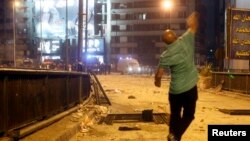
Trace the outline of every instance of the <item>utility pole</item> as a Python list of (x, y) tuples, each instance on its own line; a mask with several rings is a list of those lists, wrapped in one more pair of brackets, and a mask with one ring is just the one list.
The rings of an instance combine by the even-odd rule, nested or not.
[(13, 10), (12, 8), (13, 12), (12, 14), (14, 15), (12, 15), (13, 21), (12, 25), (13, 23), (13, 59), (14, 67), (16, 67), (16, 24), (15, 26), (16, 22), (16, 18), (15, 13), (16, 12), (15, 7), (15, 0), (12, 5), (13, 5)]
[(79, 0), (79, 10), (78, 15), (79, 13), (78, 20), (78, 50), (77, 54), (78, 53), (77, 57), (78, 61), (82, 61), (82, 51), (83, 39), (82, 41), (83, 37), (83, 33), (82, 35), (83, 31), (83, 0)]
[(68, 54), (69, 56), (68, 50), (69, 52), (68, 43), (68, 0), (66, 0), (66, 6), (65, 21), (65, 35), (66, 33), (65, 39), (66, 37), (65, 42), (65, 60), (66, 64), (65, 69), (70, 69), (68, 68), (69, 66), (68, 67), (69, 63)]
[(43, 12), (42, 5), (42, 1), (40, 0), (40, 45), (39, 43), (40, 49), (40, 58), (39, 65), (43, 64), (42, 63), (43, 58), (42, 60), (43, 52), (42, 54), (43, 50), (43, 43), (44, 45), (43, 40), (43, 38), (42, 35), (43, 37), (42, 33), (43, 35), (42, 31), (43, 33), (42, 28), (43, 28), (42, 25), (43, 27), (42, 16), (43, 15), (42, 12)]
[(86, 7), (84, 8), (86, 8), (85, 23), (85, 53), (84, 57), (85, 65), (87, 65), (87, 54), (88, 40), (88, 0), (86, 0)]

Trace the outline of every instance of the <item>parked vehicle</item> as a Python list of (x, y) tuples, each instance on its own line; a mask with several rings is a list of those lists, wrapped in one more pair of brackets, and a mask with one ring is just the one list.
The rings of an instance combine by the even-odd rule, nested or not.
[(139, 63), (136, 59), (130, 58), (128, 59), (121, 59), (118, 61), (117, 68), (118, 71), (122, 73), (120, 74), (129, 74), (140, 73), (141, 69)]

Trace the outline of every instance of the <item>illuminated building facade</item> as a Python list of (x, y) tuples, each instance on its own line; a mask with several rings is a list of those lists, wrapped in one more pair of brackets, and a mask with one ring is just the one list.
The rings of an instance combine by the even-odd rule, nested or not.
[(137, 59), (141, 65), (157, 65), (159, 57), (165, 46), (161, 40), (161, 36), (165, 30), (169, 28), (175, 30), (178, 36), (185, 32), (186, 28), (186, 19), (189, 14), (195, 10), (195, 0), (173, 0), (173, 6), (169, 9), (164, 9), (163, 4), (163, 0), (108, 0), (108, 14), (107, 12), (108, 20), (108, 25), (110, 25), (107, 32), (108, 38), (107, 36), (108, 47), (110, 55), (110, 62), (116, 64), (119, 58), (131, 57)]
[[(84, 10), (83, 17), (83, 40), (82, 53), (85, 54), (85, 27), (88, 22), (87, 36), (89, 40), (87, 44), (87, 56), (99, 58), (100, 62), (104, 62), (116, 64), (120, 58), (132, 57), (138, 60), (141, 65), (157, 65), (159, 57), (165, 46), (161, 40), (161, 36), (164, 30), (170, 28), (176, 31), (177, 35), (181, 35), (186, 29), (186, 19), (189, 14), (197, 9), (205, 17), (202, 24), (202, 29), (207, 29), (199, 31), (196, 41), (196, 56), (197, 64), (201, 64), (207, 60), (206, 55), (210, 48), (214, 51), (215, 49), (224, 47), (224, 30), (225, 20), (224, 22), (225, 7), (230, 4), (235, 2), (232, 0), (226, 0), (220, 1), (214, 0), (172, 0), (174, 6), (170, 9), (163, 9), (162, 4), (163, 0), (88, 0), (88, 11), (86, 12), (86, 0), (83, 0), (83, 6)], [(67, 60), (71, 63), (77, 60), (78, 40), (78, 16), (79, 0), (18, 0), (21, 4), (15, 8), (15, 18), (13, 12), (12, 0), (0, 0), (0, 62), (13, 62), (14, 58), (14, 39), (16, 44), (15, 51), (15, 59), (18, 63), (22, 59), (28, 57), (34, 59), (38, 64), (46, 59), (56, 59)], [(214, 17), (212, 23), (208, 21), (211, 13)], [(88, 13), (88, 18), (87, 23), (84, 14)], [(212, 6), (216, 8), (209, 11)], [(207, 42), (207, 39), (211, 39), (211, 42)], [(208, 7), (208, 1), (211, 7)], [(15, 30), (15, 39), (13, 34)], [(211, 6), (212, 1), (215, 3)], [(213, 30), (212, 34), (208, 33)]]
[[(15, 62), (19, 66), (25, 58), (33, 58), (37, 65), (38, 65), (47, 59), (50, 60), (61, 60), (65, 62), (73, 63), (77, 60), (78, 42), (78, 34), (79, 0), (0, 0), (0, 37), (0, 62), (4, 64), (8, 63), (12, 64)], [(96, 57), (100, 62), (104, 62), (105, 46), (105, 41), (103, 37), (99, 36), (95, 36), (94, 22), (95, 14), (94, 7), (95, 3), (94, 0), (89, 0), (88, 5), (88, 12), (86, 9), (86, 0), (83, 0), (83, 14), (82, 12), (83, 19), (83, 39), (82, 54), (85, 54), (85, 33), (87, 33), (88, 39), (87, 46), (87, 51), (88, 57)], [(19, 2), (18, 6), (14, 5), (14, 1)], [(88, 30), (86, 31), (86, 23), (88, 24)], [(87, 23), (86, 21), (86, 13), (88, 13), (87, 20)]]
[(32, 29), (28, 27), (32, 27), (32, 19), (30, 13), (32, 13), (32, 9), (31, 9), (27, 7), (31, 7), (32, 4), (25, 0), (20, 0), (21, 4), (15, 7), (14, 6), (13, 1), (7, 0), (1, 0), (0, 3), (0, 57), (0, 62), (5, 64), (9, 64), (9, 65), (13, 64), (14, 60), (14, 58), (18, 64), (24, 57), (30, 55), (32, 49), (29, 48), (32, 43), (32, 39), (33, 33)]

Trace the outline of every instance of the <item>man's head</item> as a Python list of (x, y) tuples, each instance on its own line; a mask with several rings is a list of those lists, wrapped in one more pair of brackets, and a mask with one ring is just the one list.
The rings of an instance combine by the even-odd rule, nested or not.
[(177, 37), (174, 31), (167, 29), (168, 30), (165, 30), (163, 35), (162, 36), (163, 43), (164, 41), (166, 44), (170, 44), (174, 42), (177, 38)]

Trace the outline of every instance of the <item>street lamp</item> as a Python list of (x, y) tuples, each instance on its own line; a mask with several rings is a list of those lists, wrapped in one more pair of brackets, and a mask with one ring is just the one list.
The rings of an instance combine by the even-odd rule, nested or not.
[(172, 0), (164, 0), (162, 5), (164, 9), (164, 10), (168, 10), (169, 12), (169, 30), (171, 28), (170, 24), (171, 26), (171, 10), (173, 6), (173, 4)]
[(19, 5), (19, 2), (14, 0), (12, 4), (12, 11), (13, 9), (12, 13), (13, 15), (12, 16), (13, 20), (12, 25), (13, 23), (13, 57), (14, 67), (16, 67), (16, 24), (15, 26), (16, 22), (16, 16), (15, 11), (16, 13), (16, 7), (20, 6)]
[(172, 5), (172, 1), (170, 0), (165, 0), (163, 3), (163, 7), (166, 9), (171, 9), (173, 4)]

